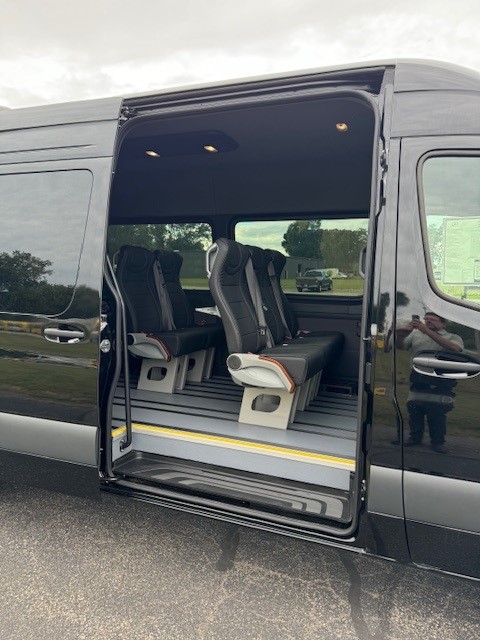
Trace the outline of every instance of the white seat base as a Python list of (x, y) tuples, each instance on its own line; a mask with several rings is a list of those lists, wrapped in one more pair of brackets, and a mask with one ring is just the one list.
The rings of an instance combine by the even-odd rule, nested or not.
[(139, 389), (168, 393), (174, 393), (176, 389), (180, 390), (184, 388), (187, 375), (188, 363), (189, 356), (180, 356), (169, 361), (156, 359), (143, 359), (137, 387)]

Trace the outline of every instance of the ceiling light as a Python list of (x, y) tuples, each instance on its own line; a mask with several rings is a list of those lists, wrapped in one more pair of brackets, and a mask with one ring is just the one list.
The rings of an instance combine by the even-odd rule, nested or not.
[(218, 153), (218, 149), (215, 146), (211, 145), (204, 145), (204, 150), (210, 153)]
[(336, 127), (337, 131), (342, 132), (347, 132), (348, 130), (348, 126), (347, 124), (343, 122), (340, 122), (336, 124)]
[(160, 154), (152, 150), (147, 150), (146, 153), (147, 156), (154, 157), (160, 157)]

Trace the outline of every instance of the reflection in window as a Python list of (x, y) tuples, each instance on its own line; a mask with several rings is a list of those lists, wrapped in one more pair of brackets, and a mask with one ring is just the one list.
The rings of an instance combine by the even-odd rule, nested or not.
[(13, 311), (19, 313), (29, 313), (58, 314), (67, 308), (72, 297), (77, 278), (80, 254), (84, 236), (92, 184), (92, 174), (85, 170), (75, 170), (24, 174), (0, 175), (0, 213), (2, 229), (0, 236), (0, 311)]
[(426, 160), (423, 166), (423, 177), (424, 209), (432, 274), (438, 287), (445, 293), (452, 297), (480, 304), (480, 157), (456, 156), (432, 157)]
[(212, 243), (212, 231), (210, 225), (206, 223), (171, 223), (167, 224), (150, 224), (110, 225), (108, 232), (108, 254), (115, 263), (115, 255), (123, 244), (143, 247), (151, 250), (164, 249), (179, 252), (183, 258), (180, 276), (181, 283), (184, 288), (208, 288), (208, 281), (205, 266), (205, 253)]
[(236, 240), (245, 244), (278, 250), (286, 255), (287, 260), (281, 281), (283, 290), (287, 292), (318, 292), (327, 291), (331, 294), (353, 296), (361, 295), (363, 291), (363, 280), (359, 274), (358, 268), (360, 251), (367, 242), (368, 219), (351, 218), (336, 220), (319, 219), (309, 220), (243, 221), (236, 224), (235, 231)]

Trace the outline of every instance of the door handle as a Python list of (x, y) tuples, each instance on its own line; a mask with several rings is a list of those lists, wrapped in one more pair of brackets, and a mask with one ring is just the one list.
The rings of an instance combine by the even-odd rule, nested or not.
[[(480, 373), (480, 363), (475, 362), (468, 360), (461, 361), (461, 360), (440, 359), (434, 355), (428, 355), (424, 354), (415, 356), (412, 361), (414, 370), (420, 374), (432, 377), (449, 378), (447, 379), (457, 378), (474, 377)], [(427, 367), (432, 371), (426, 371), (417, 367)], [(443, 373), (437, 373), (436, 369), (441, 369)]]
[(77, 327), (73, 328), (63, 327), (64, 328), (56, 327), (47, 327), (43, 330), (43, 334), (46, 340), (53, 342), (72, 343), (82, 341), (85, 337), (85, 331)]

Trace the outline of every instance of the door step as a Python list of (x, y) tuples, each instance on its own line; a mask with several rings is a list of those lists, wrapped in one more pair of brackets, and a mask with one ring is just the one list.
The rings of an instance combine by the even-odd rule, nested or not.
[(274, 479), (270, 476), (229, 470), (220, 467), (140, 452), (131, 452), (114, 465), (114, 474), (201, 495), (215, 496), (274, 511), (291, 513), (308, 518), (331, 520), (344, 524), (350, 522), (350, 497), (348, 491), (326, 488), (319, 488), (314, 485), (282, 479)]

